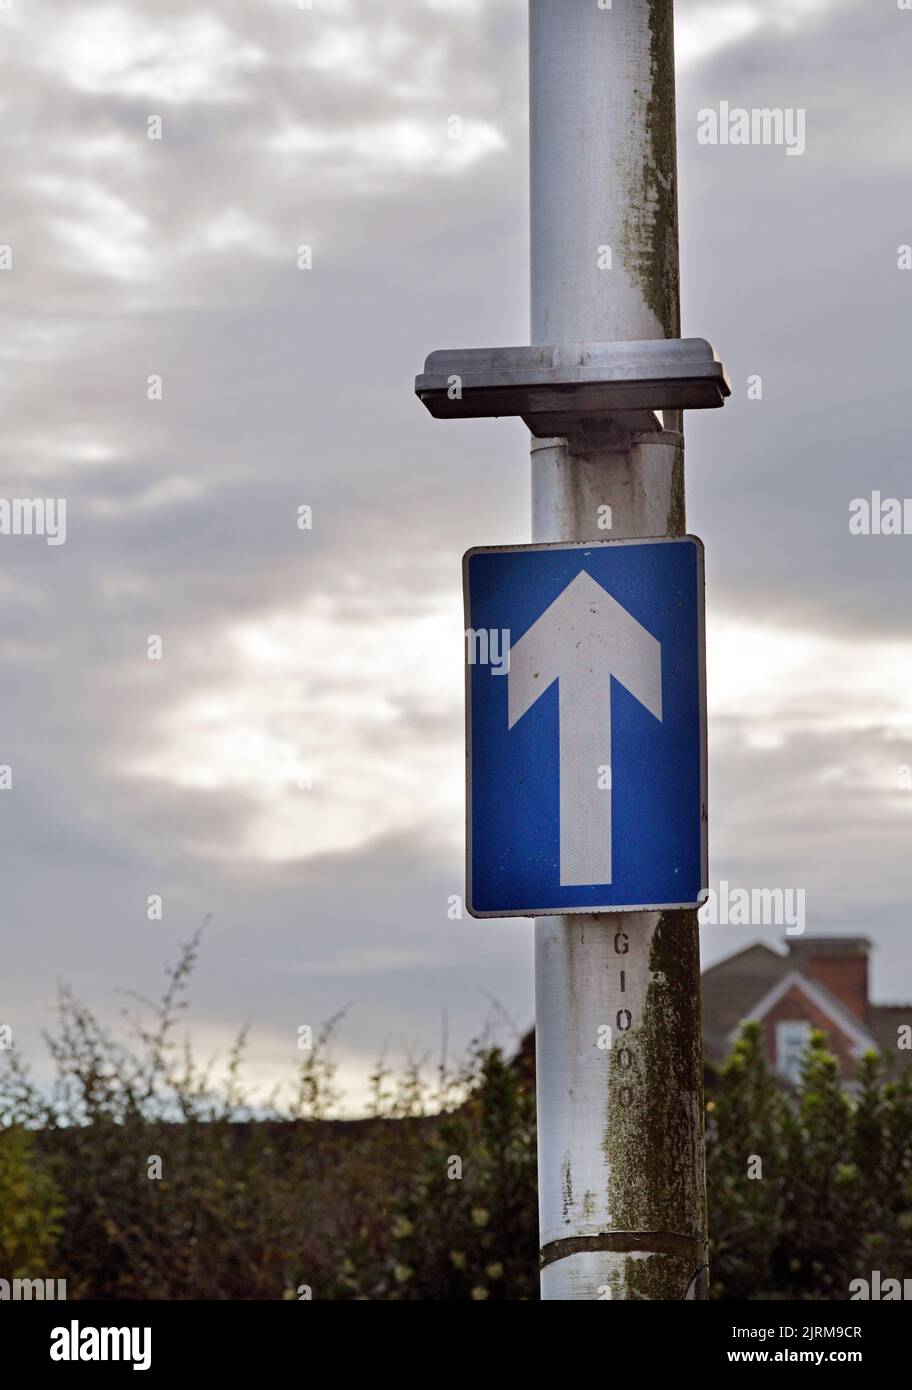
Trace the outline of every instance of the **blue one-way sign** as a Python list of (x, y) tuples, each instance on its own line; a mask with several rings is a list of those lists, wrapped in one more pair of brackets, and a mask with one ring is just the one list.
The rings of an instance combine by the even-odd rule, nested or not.
[(468, 815), (468, 906), (474, 916), (536, 915), (697, 906), (707, 885), (703, 546), (695, 536), (686, 538), (478, 548), (464, 558), (467, 663)]

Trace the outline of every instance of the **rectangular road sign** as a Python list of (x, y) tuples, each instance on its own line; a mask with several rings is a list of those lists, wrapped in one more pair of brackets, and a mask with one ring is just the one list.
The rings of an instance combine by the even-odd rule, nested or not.
[(676, 538), (476, 548), (465, 555), (468, 910), (477, 917), (697, 907), (705, 894), (707, 883), (706, 734), (703, 546), (699, 538)]

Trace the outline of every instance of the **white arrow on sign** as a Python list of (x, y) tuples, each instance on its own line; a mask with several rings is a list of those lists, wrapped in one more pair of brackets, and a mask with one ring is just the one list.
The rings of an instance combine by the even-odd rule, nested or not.
[(510, 730), (556, 679), (559, 685), (560, 885), (610, 884), (612, 877), (611, 790), (599, 788), (599, 767), (611, 766), (611, 677), (618, 679), (658, 720), (662, 719), (661, 644), (593, 578), (583, 570), (511, 648), (508, 681), (508, 717)]

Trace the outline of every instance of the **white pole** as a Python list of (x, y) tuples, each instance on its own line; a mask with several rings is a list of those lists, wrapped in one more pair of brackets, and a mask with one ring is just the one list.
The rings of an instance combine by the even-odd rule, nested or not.
[[(536, 1019), (542, 1298), (555, 1299), (705, 1297), (706, 1237), (699, 954), (695, 911), (542, 918), (536, 924)], [(672, 0), (530, 0), (532, 342), (555, 345), (680, 336)], [(593, 441), (586, 453), (570, 453), (565, 439), (534, 440), (532, 453), (533, 541), (577, 541), (684, 534), (683, 440), (679, 417), (666, 412), (664, 432)], [(611, 508), (612, 530), (599, 527), (605, 504)]]

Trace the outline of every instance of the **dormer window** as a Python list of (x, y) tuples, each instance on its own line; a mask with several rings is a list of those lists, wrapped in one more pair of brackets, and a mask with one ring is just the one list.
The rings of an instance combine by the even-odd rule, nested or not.
[(800, 1079), (802, 1059), (812, 1030), (811, 1024), (802, 1020), (779, 1021), (776, 1026), (776, 1065), (778, 1072), (793, 1084), (797, 1084)]

